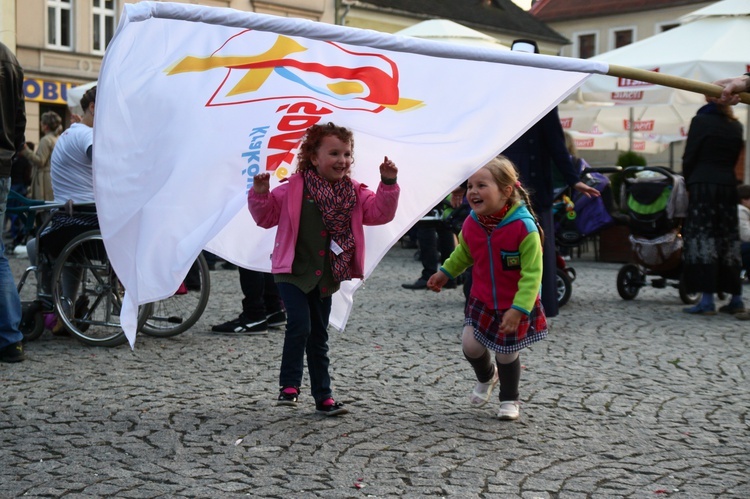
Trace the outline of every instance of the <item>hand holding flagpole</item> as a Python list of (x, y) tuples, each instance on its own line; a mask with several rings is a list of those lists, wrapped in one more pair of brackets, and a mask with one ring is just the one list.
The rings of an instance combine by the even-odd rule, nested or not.
[[(707, 83), (671, 75), (640, 69), (629, 67), (610, 64), (606, 74), (612, 76), (626, 78), (665, 86), (678, 89), (700, 93), (712, 98), (721, 99), (726, 87), (711, 83)], [(747, 92), (735, 93), (736, 98), (733, 103), (742, 102), (746, 104), (750, 104), (750, 93)], [(734, 90), (729, 90), (730, 94)]]

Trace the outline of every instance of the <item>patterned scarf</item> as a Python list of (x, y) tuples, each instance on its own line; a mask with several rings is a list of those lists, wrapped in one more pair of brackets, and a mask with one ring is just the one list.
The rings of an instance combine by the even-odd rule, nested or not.
[(337, 244), (343, 250), (337, 254), (331, 249), (330, 255), (333, 277), (338, 282), (351, 279), (351, 263), (354, 253), (355, 242), (351, 227), (351, 218), (353, 209), (357, 201), (356, 193), (351, 179), (347, 177), (333, 184), (324, 179), (313, 169), (303, 170), (303, 177), (306, 186), (322, 215), (323, 221), (331, 236), (331, 240)]
[(479, 222), (486, 231), (489, 236), (492, 232), (503, 219), (506, 215), (510, 208), (510, 203), (507, 203), (501, 210), (491, 215), (476, 215)]

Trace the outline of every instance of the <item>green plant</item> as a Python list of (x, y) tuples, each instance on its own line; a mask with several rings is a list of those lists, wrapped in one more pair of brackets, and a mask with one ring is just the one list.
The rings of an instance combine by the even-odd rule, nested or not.
[[(646, 158), (642, 155), (632, 151), (621, 152), (617, 160), (617, 166), (623, 167), (623, 169), (629, 166), (647, 166)], [(613, 193), (614, 203), (619, 211), (624, 212), (626, 211), (624, 207), (620, 206), (620, 191), (625, 173), (623, 171), (610, 175), (611, 188)]]

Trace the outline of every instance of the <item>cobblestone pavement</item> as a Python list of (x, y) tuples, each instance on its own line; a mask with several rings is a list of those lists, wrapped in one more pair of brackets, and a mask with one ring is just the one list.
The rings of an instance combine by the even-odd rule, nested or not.
[[(355, 298), (355, 306), (345, 333), (333, 332), (330, 343), (335, 394), (352, 412), (336, 419), (317, 416), (306, 386), (298, 409), (274, 406), (283, 333), (249, 337), (215, 336), (209, 327), (239, 313), (239, 285), (236, 271), (212, 271), (212, 295), (205, 315), (191, 331), (170, 340), (140, 336), (135, 347), (97, 348), (48, 334), (27, 345), (28, 361), (16, 365), (0, 364), (2, 403), (0, 409), (0, 497), (264, 497), (279, 498), (420, 497), (503, 498), (664, 497), (750, 497), (750, 433), (749, 418), (750, 324), (725, 315), (692, 317), (682, 312), (677, 290), (645, 288), (635, 300), (623, 301), (616, 292), (617, 265), (584, 259), (572, 262), (578, 273), (571, 300), (551, 322), (550, 338), (522, 354), (522, 417), (517, 423), (496, 420), (497, 400), (480, 409), (466, 407), (473, 382), (471, 369), (462, 357), (459, 339), (463, 299), (460, 289), (437, 293), (403, 290), (399, 284), (414, 280), (420, 271), (411, 251), (395, 246)], [(26, 260), (11, 260), (18, 275)]]

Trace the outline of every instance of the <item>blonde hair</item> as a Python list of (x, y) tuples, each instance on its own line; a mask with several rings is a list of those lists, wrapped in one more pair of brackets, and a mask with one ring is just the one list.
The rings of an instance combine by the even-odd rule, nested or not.
[(514, 204), (522, 200), (533, 217), (534, 217), (542, 242), (544, 241), (544, 234), (532, 206), (529, 192), (524, 187), (520, 182), (517, 170), (514, 164), (506, 156), (500, 155), (491, 160), (482, 167), (489, 171), (499, 188), (503, 188), (508, 186), (512, 187), (511, 193), (509, 197), (509, 201)]

